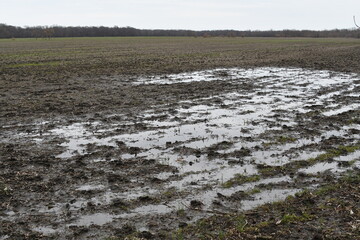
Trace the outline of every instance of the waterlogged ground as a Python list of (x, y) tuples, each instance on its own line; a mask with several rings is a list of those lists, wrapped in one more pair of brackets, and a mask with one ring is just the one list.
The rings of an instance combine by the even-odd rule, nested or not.
[[(124, 87), (157, 89), (158, 97), (168, 96), (162, 90), (189, 87), (190, 98), (163, 99), (162, 104), (152, 105), (143, 102), (136, 108), (106, 115), (96, 114), (82, 118), (64, 119), (41, 119), (31, 124), (6, 125), (2, 127), (1, 150), (4, 154), (4, 172), (1, 177), (4, 198), (0, 218), (3, 235), (0, 239), (11, 239), (15, 236), (40, 237), (62, 239), (97, 239), (109, 236), (124, 237), (136, 231), (142, 232), (144, 238), (169, 238), (169, 231), (185, 226), (205, 217), (245, 211), (268, 202), (278, 201), (305, 189), (312, 189), (350, 169), (360, 168), (360, 78), (358, 74), (311, 70), (296, 68), (279, 68), (266, 67), (253, 69), (227, 68), (167, 75), (145, 76), (128, 78), (110, 77)], [(191, 86), (209, 87), (210, 94), (196, 94), (196, 88)]]

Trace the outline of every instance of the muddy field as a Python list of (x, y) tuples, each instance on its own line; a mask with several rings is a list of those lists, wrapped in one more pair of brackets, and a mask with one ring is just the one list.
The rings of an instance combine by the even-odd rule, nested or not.
[[(80, 39), (24, 40), (0, 40), (1, 101), (0, 178), (0, 239), (160, 239), (290, 239), (360, 239), (359, 233), (360, 103), (360, 41), (352, 39), (267, 39), (227, 38), (84, 38)], [(263, 205), (284, 200), (281, 205)], [(341, 212), (324, 207), (333, 205)], [(343, 198), (343, 202), (330, 201)], [(318, 211), (311, 210), (314, 205)]]

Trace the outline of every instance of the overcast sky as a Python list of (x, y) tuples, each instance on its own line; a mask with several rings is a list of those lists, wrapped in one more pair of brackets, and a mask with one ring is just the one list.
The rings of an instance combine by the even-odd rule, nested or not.
[(360, 0), (0, 0), (0, 23), (18, 26), (56, 25), (67, 26), (117, 26), (121, 27), (128, 26), (144, 29), (173, 29), (210, 30), (223, 29), (246, 30), (256, 30), (309, 29), (314, 30), (354, 28), (353, 18), (355, 14), (360, 24)]

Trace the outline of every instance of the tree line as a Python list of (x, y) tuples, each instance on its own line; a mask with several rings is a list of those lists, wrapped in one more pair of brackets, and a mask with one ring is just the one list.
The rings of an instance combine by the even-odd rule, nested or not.
[(131, 27), (120, 27), (116, 26), (112, 27), (106, 27), (102, 26), (98, 27), (84, 27), (80, 26), (76, 27), (52, 26), (19, 27), (4, 24), (0, 24), (0, 38), (42, 38), (65, 37), (91, 37), (140, 36), (176, 36), (199, 37), (281, 37), (303, 37), (324, 38), (335, 37), (356, 38), (360, 38), (360, 29), (338, 29), (317, 31), (313, 30), (286, 30), (276, 31), (272, 30), (266, 31), (255, 31), (249, 30), (245, 31), (229, 30), (211, 30), (204, 31), (182, 30), (154, 30), (138, 29)]

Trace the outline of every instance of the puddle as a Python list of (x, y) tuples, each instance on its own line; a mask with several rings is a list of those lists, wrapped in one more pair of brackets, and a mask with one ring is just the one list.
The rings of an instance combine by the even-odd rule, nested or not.
[[(104, 116), (112, 121), (96, 122), (79, 122), (66, 126), (59, 126), (43, 133), (25, 134), (17, 137), (27, 136), (38, 145), (42, 145), (47, 138), (65, 139), (60, 146), (65, 150), (57, 156), (59, 162), (76, 163), (73, 175), (82, 180), (68, 187), (72, 194), (77, 194), (76, 200), (68, 205), (68, 210), (79, 216), (78, 220), (73, 220), (68, 226), (81, 226), (102, 225), (124, 219), (143, 218), (144, 222), (158, 215), (170, 214), (177, 210), (188, 207), (192, 200), (202, 201), (204, 210), (213, 210), (215, 201), (222, 195), (228, 197), (239, 191), (248, 191), (260, 184), (294, 183), (289, 176), (270, 178), (229, 188), (223, 188), (222, 184), (238, 174), (246, 176), (258, 174), (256, 164), (279, 166), (298, 160), (306, 160), (325, 153), (328, 146), (335, 146), (343, 141), (347, 144), (353, 144), (360, 139), (360, 126), (355, 120), (344, 123), (326, 121), (339, 114), (358, 110), (360, 105), (357, 95), (352, 92), (358, 85), (359, 80), (357, 74), (346, 74), (327, 71), (316, 71), (294, 68), (260, 68), (248, 69), (233, 68), (202, 71), (162, 76), (144, 77), (134, 80), (131, 84), (174, 84), (207, 81), (230, 81), (235, 87), (229, 92), (204, 98), (183, 101), (170, 105), (165, 104), (127, 117), (123, 115)], [(284, 200), (288, 195), (293, 195), (301, 189), (287, 189), (272, 189), (253, 194), (251, 200), (246, 199), (233, 203), (224, 200), (224, 205), (230, 209), (247, 210), (268, 202)], [(310, 174), (315, 174), (329, 170), (337, 174), (345, 169), (340, 167), (338, 162), (360, 160), (360, 150), (348, 155), (337, 157), (330, 163), (318, 163), (313, 166), (298, 170)], [(122, 214), (105, 213), (114, 199), (137, 203), (133, 208)], [(38, 212), (45, 214), (58, 214), (62, 212), (66, 203), (58, 203), (50, 208), (45, 205), (39, 207)], [(118, 174), (124, 176), (124, 182), (109, 183), (108, 174)], [(38, 227), (33, 230), (51, 235), (57, 230), (47, 227)], [(174, 195), (168, 200), (161, 195), (168, 189), (174, 189)], [(138, 199), (145, 196), (155, 197), (157, 201), (149, 203)], [(88, 202), (93, 203), (99, 209), (87, 211)], [(324, 124), (312, 124), (313, 119), (320, 119)], [(96, 170), (93, 175), (85, 171)], [(359, 161), (355, 161), (353, 166), (359, 166)], [(166, 171), (159, 168), (166, 165)], [(347, 97), (352, 99), (350, 105)]]
[[(136, 121), (146, 126), (143, 130), (133, 133), (100, 137), (130, 122), (126, 121), (113, 122), (109, 129), (98, 123), (76, 123), (72, 125), (52, 130), (52, 133), (63, 137), (68, 140), (61, 145), (68, 150), (56, 157), (69, 158), (87, 153), (86, 145), (107, 146), (117, 148), (117, 142), (122, 142), (129, 148), (139, 149), (135, 154), (127, 152), (121, 155), (121, 159), (154, 159), (163, 164), (178, 168), (178, 175), (183, 176), (181, 180), (167, 182), (167, 187), (175, 187), (180, 190), (197, 187), (208, 184), (217, 184), (230, 179), (237, 174), (249, 175), (257, 173), (253, 163), (279, 166), (297, 160), (306, 160), (325, 152), (310, 147), (332, 137), (353, 138), (359, 136), (349, 133), (350, 126), (343, 126), (339, 129), (318, 129), (319, 135), (302, 137), (300, 132), (292, 132), (290, 136), (282, 135), (284, 142), (271, 137), (264, 141), (263, 136), (297, 127), (297, 116), (311, 112), (311, 108), (329, 109), (329, 105), (334, 109), (323, 112), (323, 116), (331, 116), (359, 108), (359, 103), (343, 106), (334, 102), (331, 98), (345, 93), (350, 94), (358, 75), (338, 73), (327, 71), (316, 71), (294, 68), (269, 68), (241, 69), (234, 68), (230, 69), (219, 69), (137, 79), (133, 84), (167, 84), (203, 81), (231, 81), (241, 84), (245, 83), (253, 85), (251, 91), (245, 89), (193, 101), (181, 101), (176, 108), (172, 108), (170, 112), (160, 110), (155, 111), (149, 110), (138, 116)], [(310, 173), (333, 168), (333, 164), (317, 165), (305, 170)], [(165, 180), (171, 177), (172, 173), (159, 173), (153, 177)], [(134, 196), (140, 195), (144, 188), (139, 188), (139, 192), (134, 192)], [(91, 190), (91, 186), (83, 186), (82, 190)], [(319, 94), (323, 89), (327, 90), (325, 94)], [(93, 162), (106, 161), (99, 158)], [(359, 125), (355, 125), (351, 128), (359, 129)], [(287, 143), (286, 138), (294, 139)], [(238, 162), (238, 164), (229, 164), (229, 162)], [(197, 182), (196, 186), (191, 184)]]
[[(243, 184), (242, 185), (229, 188), (216, 187), (212, 190), (208, 190), (192, 197), (193, 199), (197, 199), (202, 201), (205, 204), (205, 208), (210, 208), (211, 204), (212, 204), (214, 199), (216, 199), (219, 193), (223, 195), (224, 196), (229, 196), (234, 193), (240, 191), (248, 191), (252, 189), (258, 185), (263, 184), (286, 182), (290, 182), (292, 181), (289, 177), (285, 176), (286, 177), (280, 177), (264, 179), (261, 180), (256, 182)], [(242, 209), (242, 206), (238, 208)], [(270, 197), (268, 200), (271, 201)]]
[(355, 151), (355, 152), (348, 154), (348, 155), (335, 157), (333, 162), (321, 162), (309, 167), (297, 170), (300, 172), (303, 172), (307, 174), (315, 174), (327, 171), (328, 170), (332, 172), (333, 173), (339, 173), (348, 170), (348, 165), (343, 166), (341, 162), (354, 162), (353, 164), (356, 166), (360, 159), (360, 151)]
[(351, 110), (356, 110), (360, 108), (360, 104), (353, 104), (346, 106), (336, 109), (326, 112), (322, 113), (326, 116), (330, 116), (337, 115), (342, 113), (347, 112)]
[[(142, 217), (148, 215), (161, 215), (173, 212), (182, 209), (189, 208), (190, 206), (189, 202), (194, 199), (199, 199), (204, 205), (202, 210), (210, 209), (212, 202), (220, 192), (223, 196), (229, 196), (233, 193), (239, 191), (244, 191), (249, 190), (260, 184), (275, 183), (287, 181), (291, 181), (290, 177), (282, 177), (280, 178), (276, 178), (264, 179), (254, 183), (250, 183), (228, 189), (218, 188), (208, 191), (203, 192), (197, 195), (191, 196), (190, 198), (180, 199), (165, 204), (152, 205), (145, 205), (131, 210), (127, 213), (115, 215), (116, 214), (100, 213), (82, 216), (81, 218), (71, 225), (82, 226), (99, 225), (103, 225), (111, 222), (115, 219), (130, 219), (136, 217)], [(266, 190), (258, 194), (254, 194), (254, 200), (250, 201), (245, 200), (241, 202), (241, 207), (237, 210), (246, 210), (254, 208), (259, 205), (269, 202), (283, 200), (289, 195), (293, 195), (300, 190), (296, 189), (275, 189), (273, 190)]]
[(120, 214), (118, 215), (106, 213), (99, 213), (88, 215), (83, 216), (74, 223), (69, 225), (70, 226), (86, 226), (88, 227), (92, 225), (96, 225), (100, 226), (111, 222), (115, 219), (128, 219), (140, 216), (159, 214), (164, 214), (172, 212), (174, 209), (168, 206), (164, 205), (145, 205), (147, 206), (142, 206), (132, 210), (128, 213)]
[(307, 174), (314, 174), (324, 172), (328, 170), (329, 170), (332, 172), (337, 172), (341, 171), (339, 167), (337, 162), (326, 163), (326, 162), (324, 163), (318, 163), (310, 167), (308, 167), (304, 169), (299, 169), (299, 172), (303, 172)]
[[(291, 82), (291, 79), (297, 78), (299, 85), (308, 84), (310, 80), (316, 83), (317, 88), (324, 87), (330, 84), (335, 84), (342, 80), (345, 81), (351, 77), (355, 77), (357, 74), (344, 74), (340, 73), (334, 74), (334, 72), (328, 71), (311, 71), (299, 68), (284, 68), (265, 67), (261, 68), (246, 69), (236, 68), (221, 68), (212, 70), (208, 70), (184, 73), (145, 77), (140, 78), (132, 82), (137, 85), (140, 84), (167, 84), (184, 83), (204, 81), (210, 81), (249, 80), (255, 80), (270, 81), (276, 79), (281, 79), (286, 82)], [(282, 86), (279, 82), (277, 86)]]
[(275, 189), (271, 190), (267, 190), (255, 195), (253, 200), (248, 200), (242, 201), (242, 210), (246, 211), (254, 208), (261, 205), (277, 201), (281, 201), (285, 199), (289, 196), (293, 196), (297, 193), (301, 191), (301, 189)]
[(359, 160), (354, 163), (354, 168), (360, 168), (360, 161)]
[[(182, 108), (176, 109), (177, 114), (168, 117), (178, 118), (182, 120), (181, 122), (162, 122), (157, 119), (156, 124), (150, 123), (152, 127), (156, 126), (162, 129), (141, 132), (133, 134), (127, 134), (99, 139), (84, 129), (84, 126), (77, 124), (67, 127), (69, 129), (57, 129), (52, 131), (60, 136), (62, 131), (67, 133), (68, 142), (61, 144), (68, 149), (64, 153), (56, 156), (60, 158), (68, 158), (80, 154), (84, 154), (86, 151), (85, 145), (90, 144), (95, 144), (116, 147), (115, 141), (120, 141), (125, 142), (128, 147), (137, 147), (148, 151), (138, 154), (141, 156), (166, 159), (170, 158), (174, 165), (174, 159), (178, 161), (178, 157), (173, 152), (169, 154), (164, 150), (170, 148), (165, 145), (175, 143), (179, 146), (197, 149), (206, 148), (223, 141), (230, 141), (238, 146), (247, 147), (253, 147), (252, 141), (247, 141), (235, 142), (234, 138), (252, 137), (254, 139), (259, 135), (267, 131), (282, 129), (278, 126), (285, 126), (289, 127), (297, 124), (290, 118), (286, 119), (275, 118), (272, 112), (283, 110), (298, 112), (307, 112), (301, 106), (306, 102), (308, 96), (304, 95), (301, 100), (296, 103), (286, 104), (286, 100), (291, 101), (295, 99), (282, 96), (295, 94), (290, 90), (287, 94), (281, 93), (271, 93), (271, 97), (255, 96), (249, 94), (250, 99), (242, 99), (243, 95), (236, 93), (218, 96), (217, 98), (225, 99), (227, 103), (227, 109), (219, 108), (219, 106), (196, 105), (189, 108)], [(132, 155), (124, 154), (124, 159), (133, 157)], [(336, 113), (323, 113), (328, 116)], [(301, 97), (301, 93), (297, 93), (297, 97)]]
[(344, 156), (340, 156), (334, 159), (334, 160), (339, 161), (360, 161), (360, 151), (356, 151), (354, 152)]
[(76, 189), (78, 191), (89, 191), (104, 190), (105, 186), (103, 185), (84, 185)]
[(54, 234), (58, 232), (57, 230), (50, 227), (36, 227), (32, 229), (34, 230), (32, 231), (35, 231), (41, 233), (45, 236), (53, 235)]
[[(254, 165), (234, 166), (230, 166), (232, 165), (217, 169), (213, 169), (212, 171), (207, 171), (188, 175), (179, 181), (172, 181), (167, 185), (170, 187), (176, 187), (181, 190), (190, 186), (194, 187), (198, 187), (203, 185), (224, 183), (232, 178), (237, 174), (248, 175), (256, 174), (257, 170)], [(196, 185), (192, 184), (196, 182)]]
[(167, 205), (159, 204), (161, 205), (147, 205), (136, 208), (130, 211), (130, 213), (128, 213), (122, 214), (117, 216), (117, 218), (127, 219), (138, 216), (153, 215), (170, 213), (171, 212), (175, 209)]
[(76, 223), (72, 224), (69, 225), (71, 226), (73, 225), (78, 226), (88, 226), (86, 227), (93, 225), (103, 225), (112, 221), (115, 217), (114, 215), (106, 213), (94, 213), (96, 214), (86, 215), (82, 216)]

